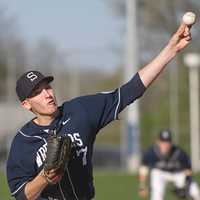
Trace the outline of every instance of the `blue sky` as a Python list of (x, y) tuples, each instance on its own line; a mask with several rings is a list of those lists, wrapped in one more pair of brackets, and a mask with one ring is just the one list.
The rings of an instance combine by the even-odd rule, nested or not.
[(57, 1), (43, 0), (36, 0), (32, 1), (26, 0), (0, 0), (5, 7), (7, 7), (9, 13), (16, 15), (20, 28), (21, 33), (26, 40), (31, 44), (33, 44), (39, 39), (45, 37), (57, 43), (57, 44), (68, 52), (73, 49), (74, 54), (72, 58), (72, 63), (83, 65), (97, 65), (98, 67), (113, 68), (120, 62), (116, 55), (112, 53), (111, 49), (113, 44), (120, 41), (120, 29), (119, 24), (112, 15), (108, 6), (104, 0), (61, 0)]

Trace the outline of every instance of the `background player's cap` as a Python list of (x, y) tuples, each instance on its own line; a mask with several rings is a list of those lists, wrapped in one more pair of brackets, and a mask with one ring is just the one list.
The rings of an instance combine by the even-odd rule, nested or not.
[(159, 134), (159, 140), (162, 141), (171, 142), (172, 140), (172, 135), (170, 130), (161, 130)]
[(36, 88), (37, 85), (43, 81), (46, 80), (48, 83), (54, 80), (54, 77), (52, 76), (45, 76), (41, 73), (38, 71), (29, 71), (25, 73), (17, 80), (16, 85), (16, 92), (19, 99), (21, 101), (25, 100), (26, 98), (30, 96), (34, 88)]

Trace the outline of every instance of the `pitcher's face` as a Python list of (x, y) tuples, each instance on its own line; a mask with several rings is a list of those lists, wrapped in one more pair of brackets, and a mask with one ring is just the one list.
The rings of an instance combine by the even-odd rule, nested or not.
[[(37, 117), (38, 113), (40, 115), (50, 116), (54, 114), (57, 110), (58, 109), (55, 94), (54, 96), (54, 92), (52, 88), (49, 84), (49, 83), (45, 81), (41, 83), (33, 90), (33, 91), (29, 97), (24, 101), (24, 106), (25, 104), (26, 109), (31, 110)], [(23, 105), (23, 102), (22, 103)]]

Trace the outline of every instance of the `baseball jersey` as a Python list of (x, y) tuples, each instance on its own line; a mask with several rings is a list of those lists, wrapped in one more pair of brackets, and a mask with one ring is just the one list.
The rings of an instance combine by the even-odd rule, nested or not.
[(153, 145), (144, 153), (142, 160), (142, 165), (149, 167), (150, 169), (155, 168), (165, 171), (170, 172), (179, 172), (185, 169), (191, 169), (191, 162), (189, 157), (182, 149), (175, 145), (172, 145), (171, 149), (168, 155), (162, 155), (159, 150), (159, 148), (157, 144)]
[(12, 143), (7, 164), (7, 177), (11, 193), (17, 200), (19, 195), (24, 188), (27, 182), (31, 181), (42, 170), (44, 161), (46, 157), (47, 145), (47, 139), (49, 130), (54, 129), (59, 125), (61, 128), (58, 134), (61, 135), (68, 135), (72, 141), (76, 143), (75, 157), (70, 161), (66, 170), (60, 182), (55, 185), (49, 185), (42, 191), (40, 199), (47, 199), (51, 200), (64, 199), (70, 200), (77, 199), (90, 199), (94, 197), (95, 193), (93, 182), (93, 173), (92, 158), (94, 141), (99, 130), (112, 121), (118, 119), (118, 114), (127, 106), (143, 94), (145, 90), (145, 88), (140, 78), (138, 72), (130, 81), (114, 91), (79, 97), (65, 102), (59, 107), (60, 115), (48, 126), (40, 126), (36, 124), (31, 120), (20, 129), (16, 135)]

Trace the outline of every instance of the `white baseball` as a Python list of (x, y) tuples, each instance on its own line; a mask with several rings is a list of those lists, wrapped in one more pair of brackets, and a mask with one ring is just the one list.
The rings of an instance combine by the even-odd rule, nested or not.
[(195, 13), (191, 12), (186, 12), (183, 16), (182, 20), (184, 24), (189, 25), (193, 25), (194, 24), (196, 20), (196, 16)]

